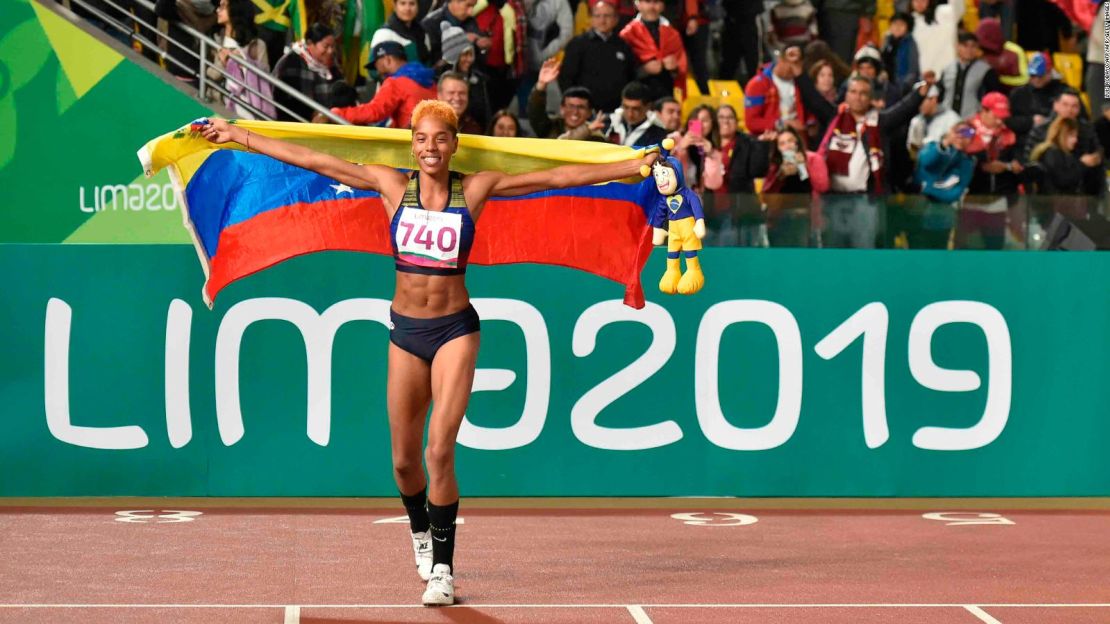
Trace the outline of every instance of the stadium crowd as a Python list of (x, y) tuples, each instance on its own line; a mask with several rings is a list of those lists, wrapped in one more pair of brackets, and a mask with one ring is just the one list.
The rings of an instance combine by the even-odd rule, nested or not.
[[(243, 63), (261, 68), (353, 124), (407, 127), (415, 103), (434, 96), (449, 103), (461, 117), (463, 132), (609, 142), (642, 147), (673, 137), (689, 184), (711, 204), (738, 193), (803, 194), (819, 200), (829, 227), (824, 246), (874, 246), (875, 199), (894, 194), (919, 194), (938, 207), (962, 206), (960, 218), (980, 227), (989, 246), (1001, 246), (999, 220), (1022, 194), (1102, 196), (1106, 187), (1106, 154), (1110, 148), (1110, 100), (1103, 97), (1103, 46), (1106, 0), (879, 0), (733, 0), (590, 0), (579, 7), (579, 0), (392, 0), (386, 22), (372, 36), (368, 55), (343, 54), (344, 2), (308, 0), (311, 25), (297, 41), (275, 11), (260, 11), (266, 0), (157, 0), (157, 15), (211, 32), (223, 44), (213, 60), (226, 71), (242, 73)], [(328, 120), (279, 90), (272, 92), (278, 109), (242, 89), (225, 103), (241, 117), (253, 114), (236, 102), (246, 97), (254, 108), (279, 119), (292, 119), (281, 106), (320, 123)], [(737, 81), (733, 100), (711, 97), (711, 81)], [(268, 85), (255, 80), (249, 84), (268, 96)], [(176, 71), (184, 81), (196, 79), (186, 71)]]

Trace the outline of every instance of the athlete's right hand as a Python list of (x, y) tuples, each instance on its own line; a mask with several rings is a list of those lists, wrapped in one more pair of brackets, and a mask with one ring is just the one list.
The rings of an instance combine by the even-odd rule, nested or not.
[(216, 144), (221, 144), (233, 141), (234, 137), (233, 132), (236, 128), (223, 119), (209, 119), (209, 123), (201, 132), (202, 136), (209, 141)]

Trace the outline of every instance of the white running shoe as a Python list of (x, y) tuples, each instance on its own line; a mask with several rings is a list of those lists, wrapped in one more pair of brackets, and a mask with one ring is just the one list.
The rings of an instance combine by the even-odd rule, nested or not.
[(430, 578), (433, 564), (433, 554), (430, 530), (419, 533), (412, 533), (412, 544), (415, 557), (415, 561), (418, 573), (421, 579), (426, 582)]
[(435, 565), (423, 596), (422, 601), (425, 606), (444, 606), (454, 604), (454, 583), (450, 566), (441, 563)]

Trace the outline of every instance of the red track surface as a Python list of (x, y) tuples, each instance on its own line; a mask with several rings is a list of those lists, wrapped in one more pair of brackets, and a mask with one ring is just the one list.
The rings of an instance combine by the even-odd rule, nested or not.
[(954, 525), (924, 518), (921, 511), (753, 511), (759, 522), (736, 527), (728, 516), (715, 516), (711, 525), (690, 525), (672, 517), (673, 509), (618, 509), (599, 511), (466, 509), (464, 500), (456, 559), (459, 607), (427, 609), (417, 606), (423, 588), (413, 568), (406, 524), (376, 522), (399, 514), (372, 510), (206, 510), (188, 522), (170, 522), (139, 513), (133, 522), (122, 522), (114, 509), (0, 509), (0, 622), (342, 622), (547, 623), (614, 622), (666, 624), (696, 622), (947, 622), (1020, 624), (1038, 622), (1110, 622), (1110, 511), (1013, 511), (1002, 514), (1014, 524)]

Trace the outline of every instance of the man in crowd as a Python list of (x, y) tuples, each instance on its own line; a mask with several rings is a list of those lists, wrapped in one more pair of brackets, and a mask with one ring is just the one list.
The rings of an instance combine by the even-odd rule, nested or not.
[(571, 40), (567, 46), (559, 77), (559, 84), (563, 91), (578, 86), (587, 88), (593, 96), (594, 103), (598, 110), (609, 112), (619, 107), (621, 89), (634, 79), (637, 62), (629, 46), (615, 31), (618, 20), (616, 0), (598, 0), (590, 3), (591, 29)]
[(1001, 91), (1001, 84), (995, 70), (985, 61), (980, 58), (980, 49), (977, 37), (973, 34), (967, 32), (958, 34), (957, 60), (944, 69), (940, 81), (944, 90), (944, 103), (947, 108), (956, 112), (963, 118), (967, 118), (976, 113), (980, 101), (987, 92)]
[(535, 88), (531, 92), (528, 103), (528, 117), (534, 133), (540, 138), (562, 138), (586, 140), (606, 140), (590, 124), (590, 116), (592, 112), (592, 93), (584, 87), (573, 86), (563, 91), (559, 117), (549, 117), (546, 110), (546, 88), (560, 76), (560, 67), (556, 59), (548, 59), (541, 68)]
[[(388, 119), (395, 128), (409, 128), (412, 111), (421, 100), (435, 98), (434, 72), (417, 62), (407, 62), (404, 48), (397, 41), (383, 41), (373, 48), (367, 67), (374, 70), (385, 79), (370, 102), (355, 106), (331, 109), (335, 114), (356, 125), (376, 125)], [(313, 120), (319, 123), (327, 121), (321, 114)]]
[(661, 97), (672, 95), (676, 86), (685, 93), (686, 85), (687, 57), (680, 33), (661, 17), (664, 4), (663, 0), (636, 0), (636, 6), (639, 12), (638, 17), (623, 28), (620, 34), (633, 52), (639, 65), (636, 75), (647, 91), (647, 101), (651, 102)]
[[(1033, 55), (1028, 64), (1029, 83), (1013, 90), (1009, 97), (1012, 115), (1007, 124), (1016, 133), (1019, 143), (1023, 143), (1032, 129), (1045, 123), (1052, 114), (1054, 103), (1058, 96), (1069, 87), (1060, 80), (1054, 77), (1050, 57), (1041, 51)], [(1087, 118), (1082, 102), (1080, 102), (1081, 118)]]
[(651, 101), (648, 89), (639, 82), (631, 82), (622, 90), (622, 106), (610, 115), (610, 126), (606, 134), (610, 142), (633, 147), (649, 146), (660, 143), (667, 135), (667, 131), (655, 121), (654, 116), (649, 115), (648, 105)]
[(677, 132), (680, 130), (682, 119), (682, 113), (681, 106), (675, 98), (667, 96), (654, 101), (653, 108), (657, 121), (669, 134)]
[(744, 90), (745, 110), (745, 122), (750, 133), (757, 134), (787, 126), (794, 128), (805, 136), (806, 109), (796, 87), (796, 80), (802, 73), (802, 47), (795, 45), (788, 45), (775, 62), (766, 66), (754, 77), (749, 81)]
[(876, 246), (879, 212), (877, 201), (888, 190), (886, 159), (889, 152), (888, 136), (894, 128), (907, 124), (916, 112), (930, 84), (924, 81), (897, 103), (883, 110), (873, 108), (871, 80), (857, 76), (850, 79), (844, 106), (833, 118), (818, 151), (828, 164), (830, 187), (824, 206), (828, 229), (823, 240), (826, 246), (868, 248)]
[(950, 128), (960, 121), (959, 115), (943, 106), (940, 102), (940, 89), (934, 85), (929, 88), (919, 107), (919, 113), (911, 120), (907, 138), (907, 148), (911, 156), (916, 159), (920, 150), (928, 143), (939, 141), (947, 135)]
[(1058, 95), (1053, 104), (1052, 113), (1049, 117), (1030, 131), (1020, 151), (1020, 161), (1028, 167), (1030, 160), (1030, 154), (1033, 148), (1045, 141), (1051, 123), (1058, 118), (1076, 119), (1079, 126), (1078, 139), (1074, 153), (1079, 154), (1079, 159), (1085, 168), (1083, 186), (1084, 192), (1093, 195), (1100, 194), (1103, 186), (1102, 177), (1102, 158), (1099, 148), (1099, 141), (1089, 120), (1080, 114), (1083, 110), (1079, 93), (1071, 87), (1065, 87)]
[(967, 247), (970, 235), (977, 232), (981, 235), (984, 248), (1001, 250), (1005, 239), (1005, 228), (1009, 206), (1016, 202), (1024, 168), (1018, 158), (1019, 154), (1015, 133), (1004, 124), (1011, 114), (1008, 98), (1000, 92), (990, 92), (982, 98), (980, 111), (969, 120), (976, 133), (967, 151), (975, 160), (974, 171), (969, 189), (971, 196), (965, 201), (960, 214), (955, 243), (958, 248)]
[(484, 130), (481, 126), (468, 111), (469, 101), (469, 83), (464, 75), (449, 70), (441, 75), (438, 82), (436, 98), (449, 104), (458, 116), (460, 133), (471, 134), (483, 134)]

